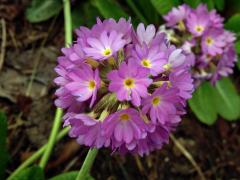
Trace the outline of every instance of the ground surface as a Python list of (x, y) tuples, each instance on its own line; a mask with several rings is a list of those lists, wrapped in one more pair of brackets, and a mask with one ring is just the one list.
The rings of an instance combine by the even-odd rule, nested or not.
[[(52, 125), (55, 107), (53, 103), (55, 87), (51, 80), (56, 76), (53, 69), (56, 64), (56, 58), (60, 53), (60, 49), (64, 44), (63, 19), (61, 14), (57, 17), (43, 23), (35, 24), (28, 23), (24, 17), (25, 4), (29, 3), (24, 1), (19, 4), (13, 3), (0, 3), (0, 17), (4, 18), (6, 23), (7, 37), (6, 52), (3, 66), (0, 70), (0, 109), (7, 112), (8, 122), (8, 146), (11, 156), (11, 161), (7, 168), (7, 174), (11, 173), (18, 165), (28, 157), (42, 145), (46, 142)], [(240, 179), (240, 123), (229, 123), (220, 118), (215, 125), (210, 127), (202, 124), (196, 120), (196, 117), (190, 112), (184, 119), (174, 135), (177, 139), (188, 151), (193, 157), (207, 179)], [(107, 150), (101, 150), (97, 157), (96, 161), (93, 168), (92, 175), (97, 179), (188, 179), (199, 179), (198, 174), (193, 166), (185, 157), (174, 144), (171, 140), (169, 145), (165, 146), (161, 151), (157, 151), (148, 156), (142, 158), (128, 155), (124, 157), (114, 154)], [(76, 144), (75, 141), (66, 137), (56, 147), (46, 171), (48, 178), (64, 171), (75, 170), (79, 168), (86, 154), (87, 149)], [(239, 85), (239, 81), (236, 74), (234, 80)]]

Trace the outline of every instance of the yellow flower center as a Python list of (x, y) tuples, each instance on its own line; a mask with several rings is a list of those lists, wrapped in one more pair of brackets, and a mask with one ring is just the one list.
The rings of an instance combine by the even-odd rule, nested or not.
[(171, 64), (167, 63), (169, 64), (166, 64), (162, 67), (166, 70), (170, 70), (171, 68)]
[(204, 28), (202, 27), (204, 26), (198, 25), (195, 26), (195, 31), (199, 33), (203, 32)]
[(91, 90), (95, 89), (96, 85), (95, 81), (94, 80), (90, 80), (92, 81), (89, 81), (88, 88)]
[(146, 59), (143, 59), (141, 62), (142, 66), (146, 67), (147, 68), (151, 68), (152, 64), (151, 64), (150, 60)]
[(211, 46), (214, 42), (213, 38), (209, 37), (207, 37), (206, 40), (206, 44), (209, 46)]
[(135, 84), (134, 79), (130, 78), (128, 78), (124, 80), (124, 84), (126, 88), (133, 88)]
[(112, 50), (109, 48), (108, 48), (104, 49), (105, 50), (101, 53), (105, 56), (108, 56), (112, 54)]
[(120, 116), (120, 120), (121, 120), (125, 121), (130, 120), (130, 116), (129, 115), (125, 113), (126, 114), (121, 114)]
[(158, 97), (154, 97), (152, 100), (152, 102), (153, 106), (155, 106), (159, 105), (160, 101), (160, 97), (156, 96)]

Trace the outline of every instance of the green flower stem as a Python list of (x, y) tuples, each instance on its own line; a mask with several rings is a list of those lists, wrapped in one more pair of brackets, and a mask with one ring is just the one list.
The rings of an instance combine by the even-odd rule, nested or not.
[(46, 150), (45, 150), (43, 155), (40, 161), (39, 166), (43, 168), (44, 169), (47, 163), (53, 148), (56, 141), (56, 139), (61, 123), (61, 118), (63, 113), (62, 109), (58, 108), (57, 109), (55, 115), (54, 122), (49, 139), (47, 144), (46, 145)]
[[(9, 180), (13, 179), (15, 175), (16, 175), (21, 171), (30, 165), (34, 162), (45, 152), (47, 145), (46, 143), (45, 145), (44, 145), (36, 152), (29, 158), (25, 161), (10, 175), (7, 180)], [(68, 127), (61, 130), (56, 139), (56, 141), (58, 141), (62, 139), (68, 132), (70, 128)]]
[(80, 170), (76, 179), (77, 180), (82, 180), (86, 179), (87, 174), (88, 175), (93, 164), (93, 163), (98, 151), (98, 149), (94, 148), (93, 149), (89, 149), (88, 153)]
[(72, 42), (72, 24), (71, 11), (70, 0), (63, 0), (64, 12), (65, 28), (65, 46), (68, 47)]
[[(55, 115), (53, 127), (48, 141), (46, 149), (40, 161), (39, 166), (43, 168), (45, 167), (48, 161), (54, 146), (56, 139), (61, 123), (61, 118), (63, 113), (62, 109), (58, 108), (57, 109)], [(70, 0), (63, 0), (64, 13), (65, 27), (65, 46), (69, 47), (68, 46), (72, 43), (72, 26), (71, 13)]]

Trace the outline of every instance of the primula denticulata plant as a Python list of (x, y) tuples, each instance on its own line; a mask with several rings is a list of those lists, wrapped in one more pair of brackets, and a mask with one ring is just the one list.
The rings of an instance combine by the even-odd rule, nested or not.
[[(187, 100), (191, 98), (194, 91), (205, 81), (211, 82), (214, 86), (219, 79), (232, 73), (234, 64), (237, 58), (234, 48), (235, 34), (223, 28), (223, 18), (214, 10), (209, 11), (206, 6), (201, 4), (195, 10), (184, 4), (178, 7), (174, 8), (162, 18), (167, 22), (157, 30), (154, 25), (145, 25), (141, 23), (134, 28), (131, 19), (121, 18), (117, 21), (111, 18), (103, 20), (97, 19), (96, 24), (89, 28), (81, 26), (75, 30), (77, 39), (68, 47), (62, 48), (62, 54), (58, 59), (55, 70), (58, 75), (54, 80), (57, 87), (55, 105), (64, 110), (63, 120), (64, 127), (69, 126), (69, 136), (76, 139), (77, 143), (89, 147), (90, 150), (77, 179), (86, 178), (98, 148), (109, 148), (113, 153), (146, 155), (155, 150), (160, 149), (169, 141), (170, 133), (174, 131), (181, 120), (182, 115), (186, 114)], [(70, 9), (65, 10), (66, 21), (70, 15)], [(66, 32), (71, 38), (71, 29), (66, 26)], [(58, 117), (61, 117), (62, 110), (58, 109)]]
[(168, 142), (169, 133), (173, 130), (181, 120), (180, 116), (185, 113), (186, 100), (191, 97), (193, 90), (193, 81), (189, 69), (190, 65), (189, 60), (182, 49), (176, 47), (168, 42), (164, 33), (158, 33), (153, 25), (150, 25), (145, 28), (142, 23), (138, 25), (136, 31), (133, 29), (131, 22), (122, 18), (117, 22), (112, 19), (107, 19), (103, 21), (97, 18), (97, 23), (90, 29), (82, 27), (76, 30), (77, 40), (71, 47), (62, 49), (64, 56), (59, 57), (58, 61), (59, 65), (55, 69), (59, 76), (54, 81), (60, 88), (55, 92), (58, 97), (55, 102), (57, 106), (66, 109), (66, 113), (63, 118), (64, 120), (64, 126), (70, 126), (71, 128), (69, 135), (77, 139), (78, 143), (94, 148), (108, 147), (115, 151), (122, 153), (137, 153), (141, 155), (148, 154), (153, 150), (161, 148), (163, 144)]

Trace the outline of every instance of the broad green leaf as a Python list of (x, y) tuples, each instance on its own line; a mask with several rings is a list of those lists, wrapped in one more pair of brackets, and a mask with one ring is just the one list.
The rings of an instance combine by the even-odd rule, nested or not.
[(192, 7), (192, 8), (196, 8), (201, 2), (201, 0), (183, 0), (184, 2), (185, 3)]
[(59, 13), (61, 11), (62, 7), (62, 1), (60, 0), (32, 0), (30, 7), (27, 8), (26, 13), (26, 17), (31, 23), (35, 23), (44, 21)]
[(127, 18), (128, 16), (127, 14), (117, 2), (112, 0), (93, 0), (93, 3), (99, 11), (104, 18), (111, 18), (118, 19), (122, 17), (123, 17)]
[(192, 110), (200, 121), (206, 124), (211, 125), (216, 121), (217, 117), (217, 112), (215, 108), (214, 99), (214, 89), (212, 85), (208, 82), (204, 82), (203, 84), (199, 86), (193, 94), (193, 98), (188, 101), (190, 106)]
[(235, 49), (238, 55), (237, 66), (240, 71), (240, 41), (237, 41), (235, 44)]
[(214, 2), (217, 9), (218, 10), (222, 11), (224, 9), (225, 1), (226, 0), (215, 0)]
[(240, 14), (236, 14), (234, 15), (228, 19), (228, 20), (225, 24), (225, 28), (234, 32), (239, 33), (240, 31)]
[(160, 15), (164, 15), (171, 10), (174, 6), (178, 6), (180, 3), (180, 1), (178, 0), (150, 0), (152, 4), (157, 11)]
[(46, 179), (44, 177), (44, 173), (42, 169), (43, 168), (41, 168), (38, 166), (34, 165), (34, 166), (27, 168), (18, 173), (18, 174), (11, 179), (12, 180), (42, 180)]
[(217, 112), (223, 117), (227, 120), (235, 120), (239, 118), (240, 114), (240, 97), (234, 85), (229, 78), (223, 78), (216, 83), (216, 91), (215, 95), (216, 99), (215, 98)]
[[(50, 180), (75, 180), (79, 172), (80, 171), (73, 171), (69, 172), (63, 173), (54, 177), (50, 178)], [(84, 179), (87, 180), (93, 180), (95, 179), (91, 176), (89, 175)]]
[(237, 41), (235, 44), (235, 48), (237, 53), (240, 54), (240, 41)]
[(9, 155), (7, 151), (6, 145), (7, 131), (7, 121), (6, 117), (4, 113), (0, 112), (0, 179), (4, 179), (5, 170), (7, 163), (9, 159)]

